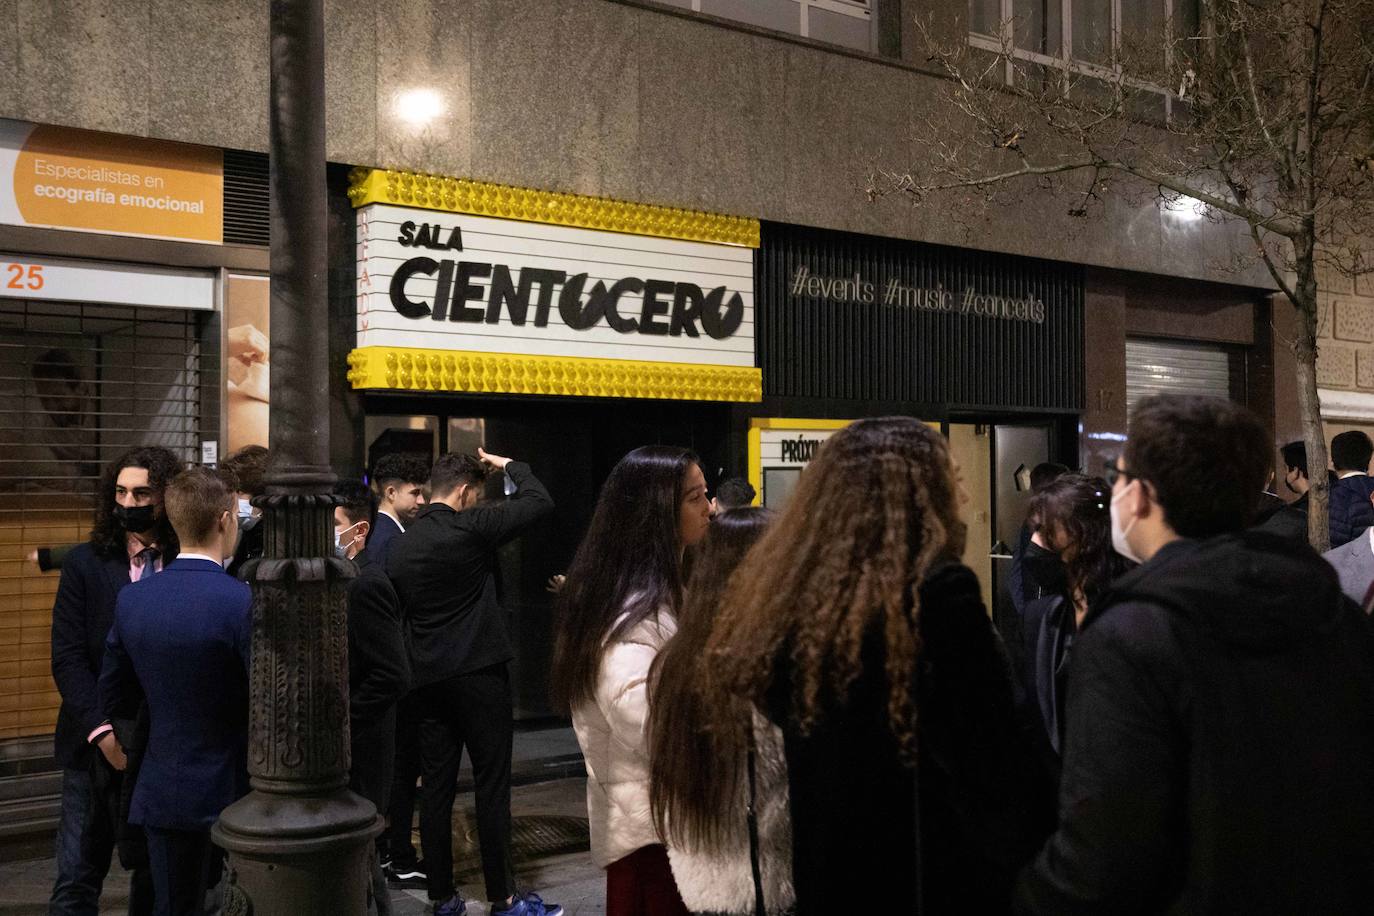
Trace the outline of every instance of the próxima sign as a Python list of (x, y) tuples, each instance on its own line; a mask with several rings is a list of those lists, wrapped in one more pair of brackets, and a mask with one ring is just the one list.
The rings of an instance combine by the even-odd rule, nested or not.
[(358, 210), (358, 347), (385, 346), (740, 366), (754, 365), (753, 252), (748, 248), (372, 204)]

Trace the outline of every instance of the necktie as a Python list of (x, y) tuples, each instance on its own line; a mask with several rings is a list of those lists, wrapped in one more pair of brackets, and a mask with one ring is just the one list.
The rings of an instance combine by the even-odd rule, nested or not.
[(152, 547), (147, 547), (140, 551), (136, 556), (141, 557), (142, 559), (137, 582), (151, 577), (155, 572), (154, 563), (160, 555), (160, 551)]

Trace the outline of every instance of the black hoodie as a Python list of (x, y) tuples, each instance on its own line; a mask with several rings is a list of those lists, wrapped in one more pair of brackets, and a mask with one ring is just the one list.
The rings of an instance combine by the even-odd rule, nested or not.
[(1369, 912), (1374, 905), (1374, 647), (1366, 620), (1341, 594), (1334, 572), (1316, 553), (1265, 533), (1249, 532), (1201, 542), (1175, 541), (1116, 583), (1108, 597), (1085, 620), (1069, 673), (1065, 754), (1057, 832), (1018, 883), (1018, 911), (1031, 913), (1314, 914)]

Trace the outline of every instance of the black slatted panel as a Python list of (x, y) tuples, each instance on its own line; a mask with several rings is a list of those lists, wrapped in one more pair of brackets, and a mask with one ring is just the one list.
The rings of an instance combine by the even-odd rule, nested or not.
[[(766, 223), (756, 261), (756, 348), (766, 396), (895, 401), (945, 405), (952, 408), (1014, 408), (1077, 411), (1083, 408), (1083, 271), (1079, 266), (897, 240)], [(1022, 302), (1039, 301), (1044, 305), (1044, 322), (960, 313), (958, 304), (953, 311), (936, 311), (883, 302), (887, 286), (893, 280), (904, 287), (947, 291), (961, 304), (966, 291)], [(803, 268), (826, 281), (849, 278), (873, 285), (875, 302), (792, 293), (798, 271)]]
[(269, 172), (268, 157), (262, 153), (224, 150), (224, 243), (267, 246), (269, 242)]

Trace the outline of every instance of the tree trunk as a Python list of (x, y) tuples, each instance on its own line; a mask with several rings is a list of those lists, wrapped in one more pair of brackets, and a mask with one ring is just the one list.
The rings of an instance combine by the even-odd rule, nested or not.
[(1318, 318), (1317, 305), (1317, 286), (1313, 261), (1309, 258), (1300, 259), (1295, 293), (1298, 300), (1293, 303), (1298, 312), (1298, 333), (1293, 345), (1296, 365), (1298, 401), (1308, 464), (1308, 532), (1310, 544), (1319, 554), (1329, 549), (1329, 503), (1328, 456), (1318, 394), (1316, 371)]

